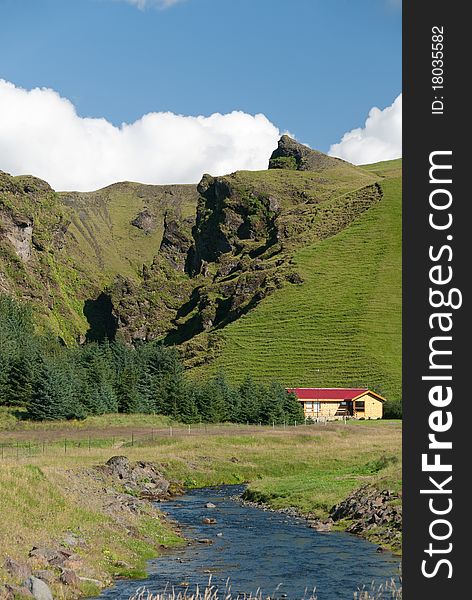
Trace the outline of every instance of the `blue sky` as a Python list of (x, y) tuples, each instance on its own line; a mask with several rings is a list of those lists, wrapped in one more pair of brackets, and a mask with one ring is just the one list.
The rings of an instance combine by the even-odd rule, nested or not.
[[(0, 15), (3, 25), (0, 40), (0, 169), (15, 173), (29, 172), (47, 179), (58, 187), (83, 189), (127, 178), (155, 184), (198, 180), (202, 170), (218, 174), (241, 168), (264, 168), (280, 133), (288, 131), (300, 141), (326, 152), (348, 132), (348, 142), (334, 146), (336, 154), (353, 162), (369, 162), (399, 156), (401, 119), (401, 5), (398, 0), (0, 0)], [(167, 119), (163, 115), (142, 121), (144, 114), (166, 112), (188, 116), (224, 114), (224, 120)], [(390, 107), (397, 97), (395, 107), (365, 123), (370, 109)], [(103, 167), (96, 177), (80, 180), (80, 172), (96, 170), (101, 163)], [(189, 168), (174, 170), (172, 165), (183, 157)], [(32, 88), (48, 88), (56, 93), (38, 95)], [(228, 115), (234, 111), (246, 112), (246, 117)], [(134, 130), (121, 127), (135, 122)], [(266, 121), (251, 116), (263, 113)], [(173, 130), (180, 144), (174, 144)], [(147, 160), (147, 171), (140, 167)]]
[(390, 0), (188, 0), (163, 10), (152, 8), (140, 10), (124, 0), (2, 0), (0, 4), (4, 25), (0, 42), (0, 76), (22, 87), (51, 87), (74, 102), (80, 115), (104, 117), (116, 124), (133, 121), (148, 111), (165, 111), (193, 115), (242, 110), (252, 114), (262, 112), (282, 130), (288, 130), (312, 146), (325, 151), (348, 130), (362, 125), (371, 106), (385, 107), (391, 103), (401, 90), (401, 13)]

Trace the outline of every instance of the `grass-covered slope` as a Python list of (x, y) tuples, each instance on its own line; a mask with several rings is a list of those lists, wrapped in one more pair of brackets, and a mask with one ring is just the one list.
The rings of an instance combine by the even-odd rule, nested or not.
[(365, 169), (381, 177), (384, 198), (365, 212), (347, 228), (330, 238), (311, 244), (296, 252), (294, 259), (295, 267), (305, 281), (302, 285), (284, 287), (266, 299), (255, 309), (221, 331), (224, 349), (211, 368), (225, 370), (231, 379), (237, 380), (249, 372), (258, 380), (276, 379), (289, 386), (348, 386), (361, 385), (370, 387), (394, 401), (401, 398), (401, 178), (401, 160), (388, 163), (370, 166)]
[(195, 185), (155, 186), (124, 182), (90, 193), (56, 193), (46, 182), (31, 176), (14, 177), (0, 171), (0, 293), (7, 293), (31, 302), (35, 310), (37, 324), (40, 329), (49, 329), (70, 344), (90, 329), (85, 312), (86, 302), (94, 299), (119, 276), (138, 282), (142, 279), (143, 265), (150, 265), (160, 248), (166, 218), (179, 219), (189, 229), (194, 216), (198, 195)]
[[(60, 201), (70, 209), (70, 223), (65, 240), (65, 253), (74, 261), (75, 267), (91, 279), (105, 284), (118, 274), (136, 279), (142, 268), (144, 263), (151, 263), (154, 257), (158, 253), (164, 229), (164, 217), (169, 211), (181, 219), (194, 216), (198, 194), (195, 185), (146, 185), (129, 182), (124, 182), (111, 185), (106, 188), (90, 193), (65, 192), (59, 194)], [(148, 216), (148, 220), (143, 229), (131, 223), (144, 211)]]

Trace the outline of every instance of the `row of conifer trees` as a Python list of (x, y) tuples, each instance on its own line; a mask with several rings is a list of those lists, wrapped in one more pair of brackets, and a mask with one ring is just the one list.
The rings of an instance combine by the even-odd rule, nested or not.
[(157, 342), (141, 343), (134, 348), (118, 341), (98, 343), (94, 342), (68, 348), (52, 335), (38, 335), (35, 331), (31, 309), (25, 304), (17, 302), (6, 296), (0, 296), (0, 405), (24, 407), (29, 418), (39, 420), (78, 419), (106, 413), (151, 413), (167, 415), (178, 421), (186, 423), (198, 422), (275, 423), (303, 421), (303, 411), (298, 401), (278, 383), (263, 385), (255, 382), (249, 376), (239, 385), (230, 385), (222, 373), (200, 382), (191, 381), (185, 372), (177, 350)]

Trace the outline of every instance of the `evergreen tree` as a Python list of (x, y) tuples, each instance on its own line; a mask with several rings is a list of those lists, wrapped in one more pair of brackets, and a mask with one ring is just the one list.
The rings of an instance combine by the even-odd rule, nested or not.
[(37, 365), (37, 358), (28, 353), (18, 353), (12, 359), (10, 363), (8, 378), (8, 388), (7, 393), (8, 403), (12, 406), (27, 406), (31, 398), (33, 383), (35, 377)]
[(253, 380), (251, 375), (247, 375), (239, 389), (239, 395), (240, 399), (239, 408), (237, 416), (237, 421), (243, 423), (256, 423), (259, 421), (260, 413), (260, 409), (262, 401), (260, 387)]
[(185, 423), (193, 423), (198, 421), (199, 417), (194, 396), (182, 375), (176, 377), (169, 374), (165, 379), (163, 388), (165, 397), (165, 401), (167, 409), (164, 413), (176, 420)]
[(154, 414), (158, 413), (159, 404), (158, 400), (161, 396), (160, 390), (161, 380), (157, 373), (156, 368), (155, 351), (156, 346), (153, 342), (148, 344), (140, 344), (137, 349), (137, 354), (138, 376), (137, 387), (140, 398), (142, 412)]
[(240, 408), (241, 400), (238, 389), (231, 386), (227, 381), (223, 371), (219, 371), (216, 376), (215, 381), (216, 385), (220, 392), (224, 403), (224, 410), (220, 415), (223, 421), (236, 422)]
[(175, 419), (183, 418), (187, 422), (193, 422), (197, 418), (194, 398), (187, 388), (183, 367), (178, 351), (173, 348), (169, 349), (157, 343), (151, 343), (146, 350), (147, 354), (147, 366), (149, 375), (150, 393), (150, 400), (156, 413), (167, 415)]
[(14, 353), (15, 345), (14, 340), (10, 340), (9, 333), (2, 327), (2, 323), (0, 320), (0, 405), (5, 405), (9, 404), (9, 377), (11, 361), (11, 358)]
[(265, 394), (261, 406), (260, 421), (264, 424), (280, 424), (287, 420), (285, 412), (286, 390), (277, 383), (273, 382), (269, 387), (265, 389)]
[(115, 381), (117, 381), (119, 373), (120, 373), (128, 363), (132, 349), (125, 344), (121, 339), (117, 339), (108, 345), (109, 347), (112, 358), (112, 362), (115, 374)]
[(138, 374), (133, 362), (129, 361), (118, 376), (117, 388), (118, 404), (119, 412), (128, 413), (139, 413), (142, 407), (141, 400), (138, 389)]
[(0, 406), (8, 404), (8, 385), (9, 367), (10, 367), (8, 358), (6, 353), (2, 352), (1, 344), (0, 346)]
[(0, 353), (3, 357), (0, 364), (4, 375), (0, 375), (0, 379), (8, 378), (7, 382), (3, 381), (3, 403), (15, 406), (26, 406), (30, 399), (39, 356), (39, 340), (35, 334), (31, 310), (28, 305), (16, 301), (4, 295), (0, 295), (0, 334), (3, 349), (0, 349)]
[(34, 384), (30, 403), (28, 407), (28, 417), (35, 420), (52, 420), (78, 418), (82, 415), (78, 409), (74, 402), (73, 387), (70, 380), (66, 377), (66, 373), (62, 370), (58, 364), (46, 359), (42, 363), (38, 370)]
[(80, 354), (83, 380), (82, 385), (83, 404), (86, 410), (87, 414), (96, 415), (118, 411), (118, 401), (114, 386), (115, 382), (115, 371), (113, 361), (113, 355), (107, 342), (102, 344), (90, 343), (83, 347)]
[(301, 402), (298, 401), (295, 394), (284, 390), (280, 384), (276, 384), (280, 389), (280, 394), (282, 394), (282, 390), (285, 394), (284, 409), (287, 423), (294, 424), (295, 422), (300, 423), (304, 421), (304, 411)]
[(227, 420), (229, 415), (228, 406), (228, 399), (230, 395), (230, 390), (221, 374), (219, 374), (214, 378), (208, 379), (199, 386), (199, 390), (197, 396), (197, 406), (198, 412), (202, 420), (206, 422), (213, 423), (223, 422)]

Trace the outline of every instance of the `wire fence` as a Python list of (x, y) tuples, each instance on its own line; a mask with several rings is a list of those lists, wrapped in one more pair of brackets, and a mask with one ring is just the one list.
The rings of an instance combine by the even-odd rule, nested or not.
[(142, 446), (150, 446), (162, 443), (168, 443), (169, 439), (203, 436), (226, 436), (253, 435), (272, 432), (277, 433), (303, 431), (318, 428), (312, 426), (328, 424), (328, 419), (320, 419), (316, 421), (310, 421), (269, 425), (233, 424), (212, 424), (170, 425), (165, 427), (151, 428), (139, 428), (121, 427), (92, 430), (74, 430), (66, 431), (47, 429), (0, 432), (0, 460), (22, 459), (50, 454), (72, 455), (76, 453), (90, 452), (103, 449), (123, 449)]

